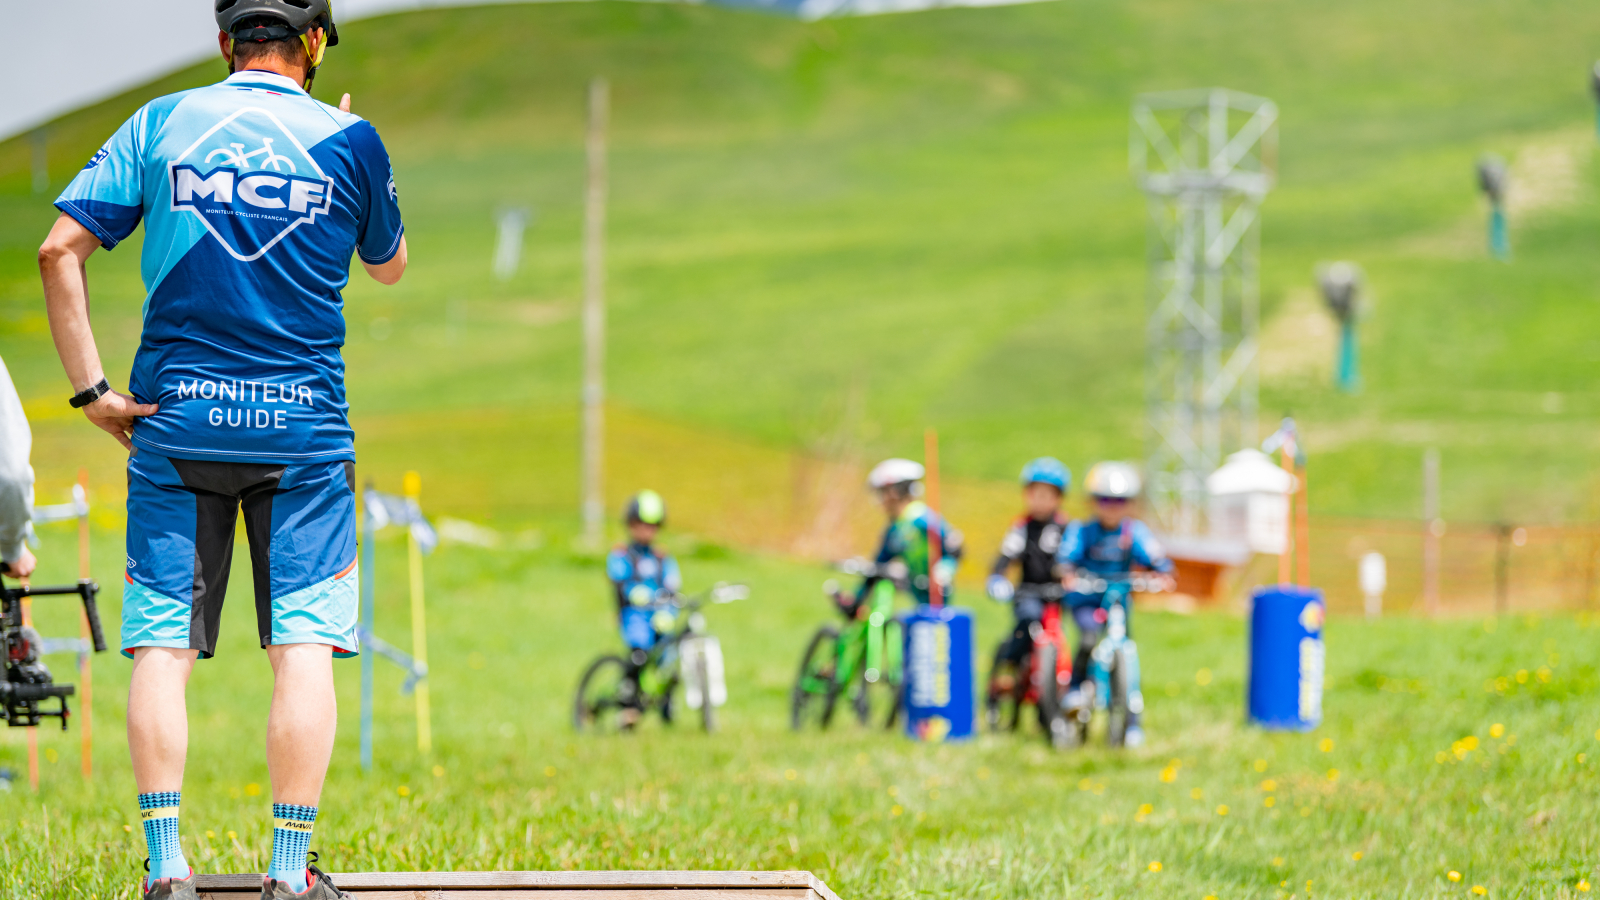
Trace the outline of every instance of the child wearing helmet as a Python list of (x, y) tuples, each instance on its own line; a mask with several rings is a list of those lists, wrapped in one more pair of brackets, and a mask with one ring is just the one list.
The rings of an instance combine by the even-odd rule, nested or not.
[[(1092, 513), (1090, 519), (1072, 523), (1058, 553), (1058, 564), (1065, 574), (1083, 570), (1096, 575), (1116, 575), (1142, 569), (1165, 574), (1173, 572), (1173, 565), (1147, 524), (1131, 516), (1131, 508), (1143, 485), (1135, 467), (1124, 462), (1100, 462), (1086, 475), (1084, 488), (1091, 498)], [(1099, 595), (1076, 593), (1068, 595), (1080, 638), (1066, 705), (1073, 708), (1081, 703), (1081, 687), (1089, 669), (1089, 657), (1101, 637), (1104, 626)], [(1127, 746), (1138, 746), (1144, 740), (1138, 712), (1131, 712), (1125, 739)]]
[(665, 503), (656, 492), (645, 489), (630, 499), (623, 516), (630, 540), (609, 552), (606, 563), (607, 575), (613, 586), (617, 603), (621, 636), (629, 651), (630, 667), (635, 671), (645, 662), (648, 652), (659, 639), (660, 631), (654, 620), (664, 613), (668, 617), (675, 615), (676, 607), (672, 600), (681, 588), (681, 578), (676, 560), (655, 548), (653, 543), (666, 518)]
[[(897, 561), (907, 567), (908, 589), (917, 605), (928, 605), (930, 596), (930, 577), (940, 585), (943, 598), (949, 600), (954, 574), (964, 549), (962, 533), (951, 527), (921, 499), (924, 470), (922, 465), (910, 460), (896, 458), (882, 462), (870, 472), (868, 482), (889, 519), (875, 561), (880, 573), (890, 564)], [(883, 574), (874, 574), (864, 579), (856, 594), (855, 605), (859, 610)], [(930, 532), (939, 536), (940, 560), (930, 573)]]
[[(1071, 476), (1066, 466), (1053, 457), (1041, 457), (1030, 462), (1023, 468), (1020, 479), (1026, 513), (1015, 520), (1003, 539), (986, 585), (988, 595), (995, 601), (1012, 603), (1015, 623), (1013, 633), (996, 652), (995, 663), (1019, 663), (1032, 644), (1031, 626), (1042, 618), (1044, 602), (1060, 584), (1057, 556), (1069, 521), (1061, 512), (1061, 505), (1070, 486)], [(1013, 565), (1018, 568), (1019, 581), (1014, 586), (1008, 576)]]

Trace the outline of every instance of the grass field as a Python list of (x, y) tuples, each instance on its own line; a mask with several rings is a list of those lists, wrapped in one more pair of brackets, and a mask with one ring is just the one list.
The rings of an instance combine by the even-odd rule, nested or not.
[[(697, 561), (692, 543), (679, 540), (691, 588), (725, 577), (749, 580), (753, 598), (712, 612), (728, 658), (732, 696), (719, 735), (652, 726), (626, 739), (574, 736), (567, 721), (569, 694), (585, 661), (615, 643), (595, 566), (556, 550), (500, 553), (448, 545), (428, 562), (436, 751), (426, 760), (415, 752), (413, 714), (394, 667), (379, 663), (376, 771), (364, 776), (357, 767), (357, 662), (336, 667), (344, 715), (314, 844), (330, 869), (648, 868), (808, 868), (846, 898), (1242, 897), (1453, 898), (1481, 884), (1492, 897), (1578, 897), (1600, 878), (1600, 743), (1594, 620), (1514, 618), (1444, 622), (1332, 620), (1325, 725), (1313, 734), (1266, 734), (1241, 724), (1243, 627), (1235, 616), (1139, 615), (1152, 741), (1145, 751), (1049, 753), (1035, 734), (936, 747), (847, 725), (826, 734), (790, 734), (786, 695), (805, 633), (827, 617), (815, 568), (744, 553)], [(98, 659), (97, 781), (86, 787), (78, 776), (77, 734), (42, 731), (43, 791), (31, 797), (22, 781), (0, 797), (0, 879), (5, 897), (130, 897), (143, 848), (119, 721), (126, 662)], [(204, 871), (260, 871), (271, 840), (262, 745), (269, 669), (254, 643), (247, 576), (235, 579), (218, 656), (198, 668), (189, 697), (192, 734), (183, 819), (185, 853)], [(379, 632), (405, 646), (404, 544), (393, 537), (379, 541)], [(22, 768), (22, 732), (0, 733), (0, 767)], [(71, 633), (70, 609), (39, 605), (45, 633)], [(985, 648), (1000, 633), (1001, 611), (985, 602), (979, 630)]]
[[(858, 464), (889, 453), (919, 454), (925, 425), (941, 431), (948, 510), (983, 558), (1011, 507), (1009, 478), (1025, 458), (1052, 451), (1074, 466), (1141, 451), (1144, 207), (1126, 171), (1127, 106), (1134, 92), (1216, 84), (1273, 97), (1282, 108), (1280, 184), (1264, 206), (1262, 286), (1268, 338), (1263, 409), (1291, 411), (1306, 425), (1318, 514), (1415, 517), (1423, 447), (1443, 449), (1446, 518), (1560, 523), (1595, 519), (1600, 302), (1593, 111), (1583, 80), (1600, 40), (1600, 9), (1550, 0), (1362, 0), (1319, 6), (1275, 0), (1067, 0), (807, 24), (692, 5), (603, 3), (503, 6), (398, 15), (348, 24), (317, 85), (324, 99), (348, 90), (391, 147), (410, 236), (413, 269), (396, 289), (351, 282), (347, 352), (362, 474), (393, 490), (407, 468), (422, 472), (427, 509), (543, 534), (542, 550), (443, 549), (429, 564), (437, 751), (420, 760), (395, 671), (380, 674), (379, 770), (356, 770), (355, 663), (338, 667), (345, 717), (316, 844), (330, 868), (810, 867), (845, 897), (1308, 897), (1581, 897), (1600, 857), (1594, 619), (1332, 620), (1326, 725), (1314, 735), (1265, 735), (1242, 725), (1243, 625), (1236, 616), (1140, 616), (1153, 744), (1141, 753), (1051, 755), (1035, 740), (987, 737), (963, 746), (923, 746), (846, 727), (824, 736), (787, 733), (784, 695), (806, 633), (827, 616), (810, 556), (863, 547), (871, 525)], [(569, 551), (576, 497), (583, 88), (594, 73), (613, 82), (609, 499), (648, 484), (667, 494), (691, 584), (746, 578), (755, 598), (716, 612), (735, 694), (719, 736), (651, 729), (626, 741), (576, 738), (563, 715), (581, 664), (616, 641), (597, 564)], [(127, 664), (98, 660), (99, 778), (87, 787), (76, 777), (76, 734), (43, 733), (45, 790), (0, 795), (0, 896), (130, 896), (142, 852), (118, 712)], [(120, 584), (122, 455), (69, 412), (43, 315), (33, 255), (55, 212), (29, 189), (29, 141), (0, 142), (0, 349), (29, 407), (41, 502), (59, 502), (80, 466), (90, 470), (107, 623), (114, 622)], [(267, 665), (253, 645), (247, 578), (237, 580), (220, 653), (195, 679), (184, 838), (194, 861), (212, 871), (259, 870), (267, 844), (263, 723)], [(1374, 288), (1362, 329), (1365, 391), (1352, 399), (1327, 387), (1332, 333), (1309, 288), (1314, 263), (1342, 256), (1361, 262)], [(99, 341), (115, 382), (136, 348), (141, 300), (137, 238), (89, 263)], [(211, 62), (64, 118), (48, 131), (52, 193), (143, 99), (219, 77)], [(1487, 150), (1513, 160), (1513, 263), (1488, 261), (1470, 167)], [(504, 285), (489, 276), (494, 211), (512, 203), (535, 209), (522, 270)], [(400, 543), (380, 545), (380, 634), (405, 644)], [(70, 533), (44, 530), (46, 581), (72, 577)], [(40, 604), (46, 633), (71, 633), (70, 612)], [(0, 766), (21, 767), (22, 734), (3, 733)], [(979, 629), (985, 651), (1005, 624), (985, 602)]]

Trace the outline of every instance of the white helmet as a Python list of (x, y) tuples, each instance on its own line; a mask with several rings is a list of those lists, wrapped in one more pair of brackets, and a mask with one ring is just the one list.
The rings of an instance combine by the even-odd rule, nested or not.
[(1134, 499), (1141, 491), (1142, 483), (1137, 469), (1129, 463), (1114, 461), (1097, 463), (1089, 470), (1084, 483), (1086, 492), (1095, 497), (1122, 499)]
[(868, 480), (868, 486), (875, 490), (879, 490), (896, 485), (920, 482), (924, 478), (925, 470), (921, 464), (911, 460), (900, 458), (893, 458), (881, 462), (871, 470)]

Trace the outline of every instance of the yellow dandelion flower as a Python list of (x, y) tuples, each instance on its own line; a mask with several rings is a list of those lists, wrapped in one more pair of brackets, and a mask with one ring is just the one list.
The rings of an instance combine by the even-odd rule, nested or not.
[(1595, 731), (1595, 739), (1600, 742), (1600, 730)]
[(1153, 805), (1149, 803), (1143, 803), (1138, 808), (1137, 814), (1141, 816), (1149, 816), (1153, 811)]
[(1524, 669), (1517, 672), (1514, 679), (1520, 684), (1526, 684), (1529, 678), (1529, 672)]
[(557, 773), (557, 769), (553, 766), (546, 766), (543, 771), (546, 777), (554, 777)]
[(1229, 807), (1225, 804), (1216, 806), (1215, 813), (1218, 816), (1227, 816), (1229, 813)]
[(1213, 672), (1208, 668), (1201, 668), (1196, 673), (1195, 680), (1198, 685), (1203, 687), (1209, 685), (1213, 679)]
[(1452, 882), (1460, 882), (1463, 876), (1458, 871), (1452, 870), (1447, 873), (1448, 880)]
[(1190, 790), (1190, 795), (1192, 799), (1199, 800), (1203, 798), (1204, 794), (1203, 789), (1197, 787)]
[(1256, 759), (1253, 765), (1255, 772), (1264, 772), (1267, 768), (1267, 761), (1264, 759)]
[(798, 775), (797, 771), (791, 768), (785, 770), (784, 777), (788, 780), (792, 781), (797, 779)]
[(1495, 723), (1490, 728), (1489, 733), (1492, 738), (1499, 739), (1504, 735), (1505, 731), (1504, 725), (1500, 723)]
[(411, 791), (408, 785), (400, 785), (397, 789), (397, 794), (401, 797), (406, 797), (410, 795)]
[(1078, 784), (1078, 790), (1086, 792), (1092, 789), (1092, 781), (1088, 778), (1082, 778)]
[(1151, 861), (1147, 867), (1150, 872), (1157, 873), (1162, 871), (1162, 864), (1158, 861)]
[(213, 830), (208, 829), (205, 832), (206, 837), (209, 839), (215, 839), (216, 836)]
[(1443, 751), (1438, 751), (1435, 756), (1436, 763), (1441, 764), (1445, 763), (1447, 760), (1449, 755)]
[(904, 811), (902, 806), (897, 804), (892, 807), (890, 812), (892, 817), (897, 817), (903, 814)]
[(1576, 755), (1576, 759), (1577, 763), (1581, 765), (1586, 763), (1587, 758), (1587, 754), (1581, 752)]
[(1357, 851), (1353, 853), (1351, 857), (1353, 861), (1360, 861), (1364, 855), (1362, 851)]
[(1552, 673), (1551, 669), (1547, 667), (1540, 667), (1535, 674), (1541, 683), (1549, 683), (1551, 679)]
[(445, 768), (441, 765), (436, 765), (432, 767), (432, 774), (437, 778), (442, 778), (446, 772)]
[(237, 832), (231, 830), (227, 832), (228, 839), (232, 840), (237, 840)]
[(1325, 753), (1331, 752), (1334, 748), (1334, 741), (1330, 738), (1325, 738), (1319, 742), (1319, 749)]
[(1177, 772), (1175, 768), (1169, 766), (1160, 770), (1159, 779), (1162, 783), (1171, 783), (1176, 780)]
[(978, 770), (977, 775), (980, 780), (989, 780), (991, 773), (987, 767), (983, 767)]
[(1476, 736), (1470, 735), (1461, 739), (1461, 746), (1469, 751), (1477, 749), (1479, 745), (1479, 742)]
[(1340, 776), (1339, 769), (1333, 768), (1328, 770), (1327, 775), (1327, 779), (1331, 782), (1336, 782)]
[(1217, 896), (1213, 894), (1207, 894), (1202, 900), (1220, 900)]
[(1275, 867), (1282, 867), (1285, 862), (1284, 858), (1280, 857), (1274, 857), (1271, 864)]
[(1276, 798), (1271, 796), (1267, 796), (1263, 802), (1265, 807), (1270, 808), (1275, 806)]
[(1577, 883), (1576, 887), (1578, 891), (1586, 893), (1590, 891), (1591, 887), (1590, 883), (1586, 880), (1581, 880)]
[(1309, 806), (1305, 806), (1300, 809), (1300, 813), (1301, 817), (1310, 817), (1313, 813), (1313, 808)]
[(123, 827), (125, 832), (131, 833), (132, 829), (130, 825), (125, 824)]
[(1272, 792), (1277, 790), (1277, 782), (1273, 779), (1267, 779), (1260, 783), (1260, 789), (1265, 792)]
[(244, 793), (248, 796), (256, 796), (260, 794), (261, 791), (260, 784), (251, 782), (245, 786)]
[(1487, 894), (1487, 889), (1481, 885), (1474, 885), (1471, 890), (1473, 894), (1483, 896)]

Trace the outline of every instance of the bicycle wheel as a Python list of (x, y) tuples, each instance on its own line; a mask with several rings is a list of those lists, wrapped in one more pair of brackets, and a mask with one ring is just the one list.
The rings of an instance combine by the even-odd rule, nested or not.
[(985, 706), (986, 721), (990, 731), (1016, 731), (1020, 723), (1020, 713), (1027, 690), (1027, 680), (1024, 674), (1027, 670), (1027, 656), (1022, 664), (1001, 658), (1008, 642), (1004, 642), (996, 649), (987, 683)]
[(623, 730), (632, 724), (623, 722), (625, 710), (640, 710), (637, 684), (628, 677), (628, 665), (622, 658), (614, 655), (606, 655), (594, 660), (582, 675), (574, 703), (574, 728), (578, 731), (593, 731), (599, 733)]
[(701, 653), (696, 658), (696, 673), (701, 690), (701, 699), (700, 714), (703, 730), (708, 734), (713, 733), (715, 729), (715, 713), (714, 706), (711, 700), (709, 687), (710, 683), (708, 665), (705, 654)]
[(831, 626), (821, 626), (812, 637), (805, 651), (791, 697), (791, 728), (798, 731), (813, 721), (825, 730), (831, 721), (838, 693), (838, 686), (835, 681), (838, 658), (839, 631)]
[(1110, 677), (1111, 694), (1108, 700), (1108, 721), (1107, 742), (1109, 746), (1120, 747), (1124, 746), (1129, 717), (1129, 668), (1123, 651), (1119, 648), (1113, 655)]
[(1052, 643), (1046, 642), (1036, 650), (1037, 657), (1032, 668), (1033, 687), (1036, 698), (1036, 710), (1043, 735), (1053, 746), (1062, 747), (1066, 742), (1067, 724), (1061, 712), (1059, 686), (1057, 678), (1058, 650)]

